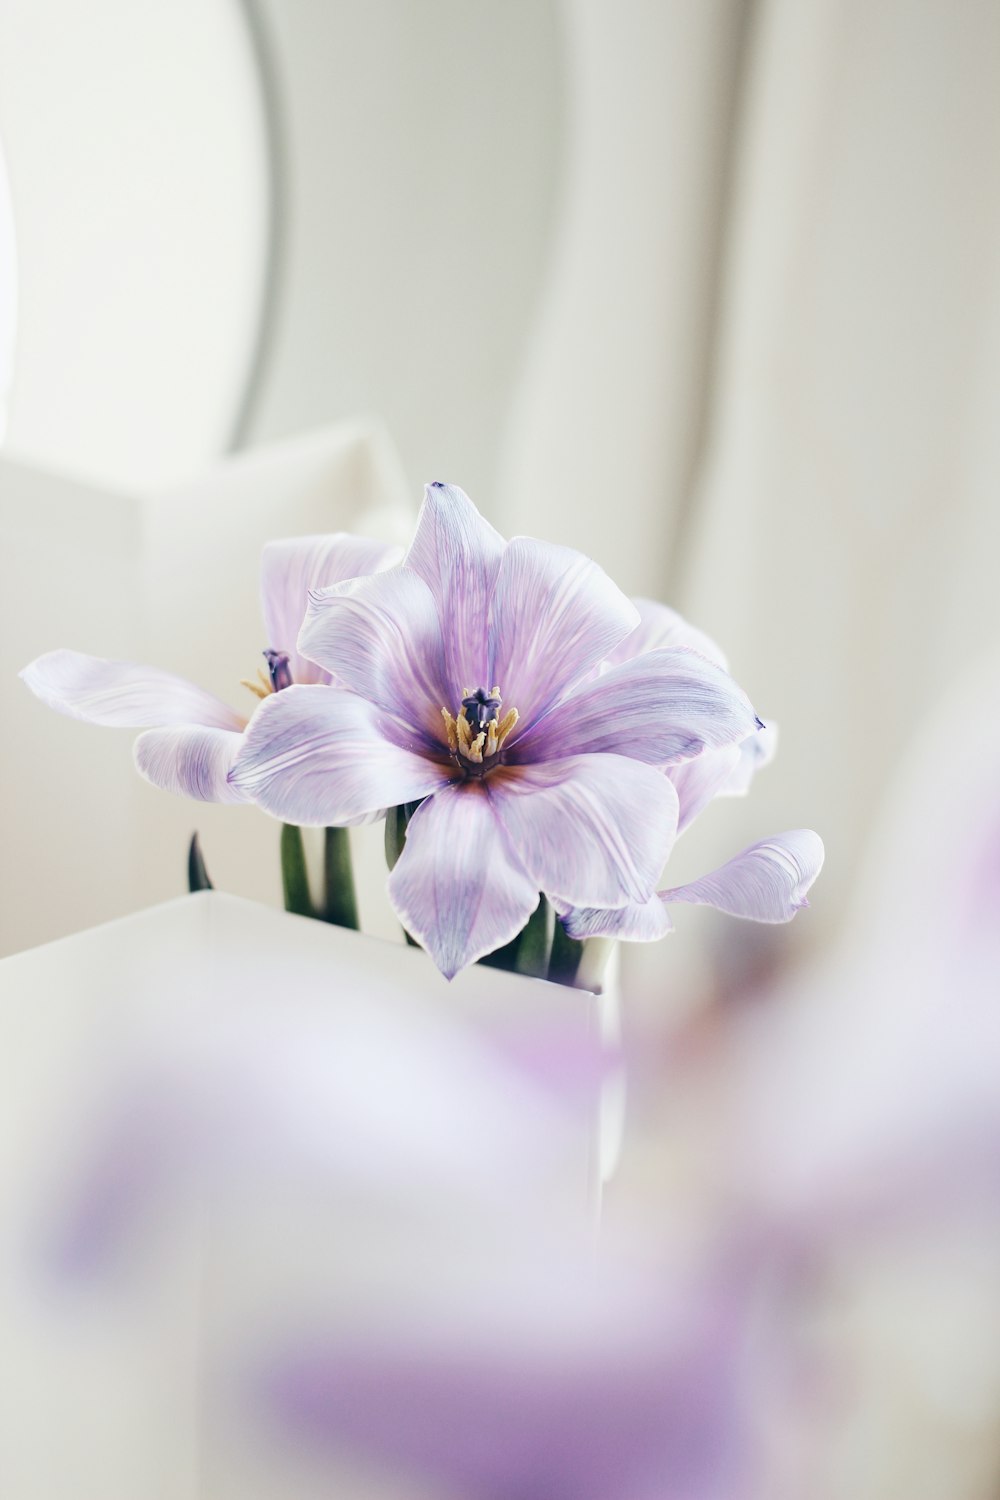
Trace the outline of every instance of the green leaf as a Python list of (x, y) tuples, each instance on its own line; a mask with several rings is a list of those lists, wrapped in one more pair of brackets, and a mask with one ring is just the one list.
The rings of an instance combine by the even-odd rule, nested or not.
[(189, 846), (187, 867), (188, 875), (188, 890), (192, 893), (204, 890), (213, 890), (214, 886), (207, 871), (197, 832), (194, 832)]
[(566, 932), (561, 919), (555, 922), (551, 956), (548, 976), (550, 980), (568, 986), (582, 987), (577, 978), (585, 952), (585, 943), (571, 938)]
[[(419, 806), (419, 801), (400, 805), (387, 811), (385, 821), (385, 856), (390, 873), (398, 861), (405, 843), (406, 831), (408, 823)], [(403, 928), (407, 945), (415, 947), (420, 946), (407, 930)]]
[(296, 825), (283, 824), (280, 845), (285, 910), (296, 914), (312, 917), (316, 915), (309, 889), (302, 829)]

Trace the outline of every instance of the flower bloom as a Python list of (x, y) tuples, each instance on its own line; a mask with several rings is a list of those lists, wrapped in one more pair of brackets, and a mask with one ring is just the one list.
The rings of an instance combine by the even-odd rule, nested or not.
[[(66, 715), (95, 724), (145, 729), (135, 743), (135, 759), (140, 773), (159, 788), (203, 801), (246, 802), (246, 793), (226, 779), (249, 719), (209, 691), (158, 668), (96, 657), (70, 650), (55, 650), (33, 661), (19, 674), (40, 700)], [(296, 683), (328, 683), (329, 675), (298, 652), (296, 642), (309, 590), (387, 566), (398, 558), (398, 549), (342, 532), (327, 536), (300, 537), (268, 543), (262, 554), (261, 595), (265, 634), (270, 646), (263, 652), (268, 671), (245, 685), (261, 700)]]
[[(792, 830), (754, 844), (716, 870), (686, 885), (655, 892), (646, 901), (632, 901), (615, 909), (556, 905), (567, 931), (575, 938), (602, 937), (633, 941), (654, 941), (672, 931), (669, 904), (707, 904), (735, 916), (766, 923), (785, 923), (807, 904), (806, 893), (822, 869), (824, 848), (821, 838), (811, 830)], [(771, 760), (777, 744), (776, 727), (759, 722), (744, 740), (707, 748), (699, 755), (667, 766), (665, 772), (678, 795), (678, 836), (683, 832), (715, 797), (745, 795), (756, 772)], [(652, 600), (636, 599), (641, 624), (610, 656), (611, 663), (625, 663), (644, 653), (665, 648), (690, 648), (727, 671), (729, 663), (716, 643), (668, 607)]]
[(296, 686), (264, 702), (246, 732), (229, 780), (274, 815), (299, 824), (344, 825), (375, 816), (388, 807), (419, 801), (388, 888), (396, 913), (448, 977), (519, 933), (544, 892), (559, 908), (617, 909), (648, 902), (677, 832), (678, 790), (661, 769), (746, 740), (758, 722), (746, 696), (720, 665), (686, 646), (655, 649), (599, 670), (640, 623), (639, 612), (594, 562), (569, 549), (521, 536), (505, 542), (456, 486), (428, 485), (412, 546), (398, 568), (312, 592), (298, 650), (329, 672), (337, 686)]

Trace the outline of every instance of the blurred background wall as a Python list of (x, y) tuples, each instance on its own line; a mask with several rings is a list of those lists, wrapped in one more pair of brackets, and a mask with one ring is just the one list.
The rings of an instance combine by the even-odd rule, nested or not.
[[(562, 539), (595, 555), (626, 589), (665, 597), (720, 639), (761, 714), (781, 724), (780, 756), (745, 803), (714, 806), (677, 852), (677, 881), (772, 831), (811, 824), (826, 838), (829, 858), (809, 915), (775, 937), (691, 914), (703, 951), (756, 964), (830, 937), (851, 898), (856, 870), (904, 744), (970, 652), (997, 637), (1000, 338), (1000, 9), (990, 0), (377, 0), (221, 0), (163, 7), (112, 0), (0, 0), (0, 142), (8, 170), (16, 255), (0, 284), (18, 289), (6, 452), (124, 496), (164, 493), (228, 451), (369, 413), (385, 421), (413, 496), (437, 474), (461, 482), (500, 528)], [(54, 644), (5, 620), (6, 646), (21, 661)], [(9, 723), (44, 713), (7, 682), (1, 699)], [(679, 943), (633, 961), (657, 975), (681, 960)], [(7, 779), (7, 827), (23, 829), (23, 812)], [(929, 798), (962, 771), (961, 744)], [(31, 503), (6, 479), (8, 516)], [(60, 643), (100, 648), (81, 632)]]

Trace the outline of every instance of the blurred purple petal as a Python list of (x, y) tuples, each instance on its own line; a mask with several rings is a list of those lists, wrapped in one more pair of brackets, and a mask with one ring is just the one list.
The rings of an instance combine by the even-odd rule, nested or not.
[(643, 901), (653, 892), (675, 837), (678, 798), (667, 776), (637, 761), (615, 755), (585, 755), (533, 765), (499, 769), (485, 784), (498, 819), (537, 887), (556, 900), (570, 906), (622, 906), (629, 900)]
[(328, 671), (337, 685), (350, 689), (399, 719), (417, 726), (432, 751), (444, 743), (442, 707), (455, 708), (456, 691), (446, 672), (444, 641), (432, 591), (416, 574), (402, 567), (311, 594), (298, 642), (300, 651)]
[(435, 482), (426, 486), (416, 531), (403, 565), (422, 579), (432, 592), (445, 641), (447, 681), (453, 692), (461, 693), (465, 687), (488, 686), (487, 623), (489, 610), (506, 542), (485, 520), (460, 487)]
[(810, 830), (795, 830), (752, 845), (715, 871), (687, 885), (660, 892), (663, 903), (680, 902), (713, 906), (732, 915), (766, 923), (782, 923), (791, 920), (798, 910), (808, 905), (806, 893), (820, 872), (824, 857), (824, 846), (818, 835)]
[(336, 688), (315, 685), (294, 687), (265, 699), (250, 722), (230, 777), (232, 783), (269, 812), (285, 821), (306, 825), (348, 825), (388, 806), (419, 800), (453, 780), (457, 773), (452, 765), (416, 754), (405, 744), (413, 733), (359, 696)]
[(490, 658), (487, 685), (499, 685), (506, 705), (518, 708), (525, 726), (541, 715), (587, 674), (633, 629), (638, 617), (635, 608), (598, 565), (575, 550), (519, 536), (508, 543), (500, 569), (490, 617)]
[(658, 767), (700, 755), (704, 750), (742, 740), (754, 729), (755, 717), (747, 697), (730, 676), (708, 660), (687, 649), (653, 651), (614, 668), (570, 695), (513, 742), (507, 756), (512, 762), (545, 761), (576, 754), (618, 753)]
[(515, 937), (539, 902), (539, 885), (529, 877), (496, 819), (492, 802), (483, 782), (466, 781), (438, 793), (419, 808), (408, 825), (403, 851), (387, 883), (390, 899), (405, 928), (421, 943), (447, 978)]
[(246, 720), (217, 697), (174, 674), (152, 667), (87, 655), (63, 648), (39, 657), (19, 674), (31, 689), (45, 704), (73, 718), (100, 725), (140, 728), (187, 724), (231, 730), (241, 730)]
[(398, 561), (401, 549), (346, 532), (327, 535), (293, 537), (268, 543), (263, 550), (261, 568), (261, 599), (265, 638), (262, 645), (289, 654), (293, 682), (303, 684), (326, 681), (326, 673), (297, 653), (296, 643), (305, 614), (310, 591), (379, 571)]
[(135, 765), (146, 779), (162, 790), (206, 802), (237, 803), (248, 801), (250, 795), (244, 790), (229, 783), (228, 778), (235, 756), (244, 740), (240, 732), (195, 726), (182, 726), (175, 728), (160, 728), (148, 730), (139, 736), (134, 745)]
[(622, 663), (654, 649), (685, 647), (695, 650), (724, 670), (728, 670), (728, 663), (725, 655), (711, 638), (691, 624), (676, 611), (657, 601), (636, 597), (633, 602), (640, 616), (639, 626), (607, 657), (610, 663)]

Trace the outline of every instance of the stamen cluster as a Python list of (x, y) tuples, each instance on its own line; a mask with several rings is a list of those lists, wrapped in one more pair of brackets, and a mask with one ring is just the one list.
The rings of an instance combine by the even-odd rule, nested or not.
[(454, 716), (445, 706), (441, 709), (451, 754), (469, 777), (481, 778), (499, 762), (504, 742), (518, 721), (518, 710), (512, 707), (501, 719), (499, 713), (502, 701), (499, 687), (495, 687), (488, 695), (484, 689), (465, 690), (460, 711)]

